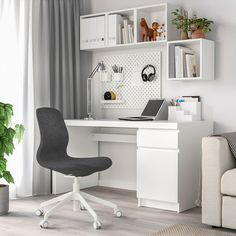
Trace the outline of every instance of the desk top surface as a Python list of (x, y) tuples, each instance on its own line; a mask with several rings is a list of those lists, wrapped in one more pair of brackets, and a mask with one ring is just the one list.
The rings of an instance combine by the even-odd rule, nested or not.
[(88, 120), (79, 119), (75, 119), (73, 120), (65, 120), (65, 122), (67, 126), (76, 127), (91, 127), (112, 128), (132, 128), (137, 129), (141, 128), (154, 129), (177, 129), (180, 127), (178, 126), (187, 125), (193, 125), (208, 124), (212, 126), (213, 122), (207, 121), (185, 122), (179, 122), (161, 121), (157, 121), (159, 120), (153, 121), (126, 121), (106, 119)]

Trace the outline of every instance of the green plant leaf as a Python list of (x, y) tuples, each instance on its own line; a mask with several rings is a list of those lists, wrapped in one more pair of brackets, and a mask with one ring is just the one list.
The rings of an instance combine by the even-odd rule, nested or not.
[(16, 125), (15, 126), (15, 134), (14, 135), (16, 136), (14, 136), (18, 142), (19, 144), (20, 142), (23, 138), (25, 130), (24, 126), (20, 124), (21, 125), (18, 124)]
[(6, 113), (5, 117), (6, 121), (5, 119), (6, 126), (10, 126), (9, 125), (11, 121), (11, 119), (13, 115), (13, 106), (10, 104), (5, 104), (5, 108), (4, 106), (5, 110), (5, 115)]
[(1, 173), (6, 170), (7, 164), (7, 160), (4, 158), (0, 158), (0, 173)]
[(4, 133), (6, 128), (5, 128), (4, 124), (0, 122), (0, 135), (1, 137)]
[(9, 155), (13, 154), (14, 146), (15, 145), (11, 142), (5, 140), (2, 142), (2, 146), (3, 150), (6, 154), (6, 155), (10, 156)]
[(2, 178), (4, 178), (7, 182), (7, 183), (11, 184), (9, 183), (14, 183), (14, 179), (9, 171), (3, 171), (2, 174)]

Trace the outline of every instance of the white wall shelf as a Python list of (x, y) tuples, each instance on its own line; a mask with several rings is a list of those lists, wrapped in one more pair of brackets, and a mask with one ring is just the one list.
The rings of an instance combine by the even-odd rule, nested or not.
[(125, 102), (122, 100), (101, 100), (101, 104), (121, 104)]
[[(172, 40), (177, 38), (178, 32), (168, 19), (169, 19), (171, 13), (176, 7), (170, 5), (166, 3), (161, 3), (163, 4), (158, 4), (128, 9), (125, 9), (108, 12), (86, 15), (81, 16), (80, 19), (81, 25), (80, 29), (81, 41), (80, 49), (86, 51), (92, 51), (122, 49), (133, 48), (152, 47), (156, 47), (165, 45), (168, 40)], [(122, 44), (115, 42), (113, 38), (112, 44), (110, 40), (112, 35), (109, 35), (109, 31), (113, 29), (117, 30), (117, 25), (120, 21), (116, 21), (113, 28), (108, 19), (112, 19), (108, 16), (116, 15), (116, 14), (122, 17), (133, 21), (134, 33), (134, 43)], [(148, 42), (141, 42), (141, 31), (140, 22), (141, 18), (145, 18), (150, 29), (152, 22), (157, 22), (165, 25), (166, 34), (166, 38), (161, 40)], [(113, 34), (112, 37), (118, 37), (116, 33)]]
[[(171, 81), (187, 81), (208, 80), (215, 80), (214, 75), (215, 67), (214, 69), (215, 61), (215, 46), (214, 41), (209, 40), (205, 39), (192, 39), (188, 40), (183, 40), (173, 41), (167, 42), (167, 66), (168, 80)], [(181, 46), (189, 48), (193, 50), (196, 56), (197, 76), (198, 77), (192, 77), (176, 78), (175, 75), (175, 46)]]

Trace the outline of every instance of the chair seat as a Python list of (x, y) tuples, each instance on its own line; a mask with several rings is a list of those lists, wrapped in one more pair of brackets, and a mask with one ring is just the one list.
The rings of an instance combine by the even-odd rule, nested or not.
[(223, 175), (221, 181), (221, 193), (227, 195), (232, 196), (236, 196), (236, 168), (226, 171)]
[(68, 158), (60, 159), (59, 157), (57, 162), (52, 161), (52, 162), (48, 161), (47, 164), (47, 168), (61, 173), (65, 175), (69, 175), (77, 177), (81, 177), (90, 175), (96, 172), (102, 171), (108, 169), (112, 164), (112, 162), (110, 158), (106, 157), (102, 157), (82, 158), (76, 158), (68, 156), (66, 157)]

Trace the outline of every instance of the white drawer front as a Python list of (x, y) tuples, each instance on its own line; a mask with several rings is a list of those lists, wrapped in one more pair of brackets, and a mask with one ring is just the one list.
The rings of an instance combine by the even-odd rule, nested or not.
[(143, 198), (161, 201), (170, 202), (177, 202), (177, 185), (178, 177), (177, 179), (178, 169), (178, 152), (174, 151), (166, 151), (151, 149), (138, 148), (137, 155), (137, 194), (139, 198)]
[(137, 146), (140, 147), (162, 148), (178, 149), (178, 130), (171, 131), (169, 130), (150, 130), (146, 129), (148, 130), (138, 130), (137, 135)]

